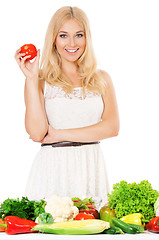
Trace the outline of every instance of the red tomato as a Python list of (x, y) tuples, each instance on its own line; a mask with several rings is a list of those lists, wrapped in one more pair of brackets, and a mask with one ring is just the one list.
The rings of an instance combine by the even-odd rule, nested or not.
[(24, 56), (28, 56), (31, 55), (31, 57), (26, 59), (28, 60), (32, 60), (33, 58), (37, 56), (37, 51), (36, 47), (32, 44), (26, 44), (22, 46), (21, 49), (20, 53), (25, 53), (26, 55)]
[(84, 220), (91, 219), (95, 219), (95, 217), (91, 214), (84, 213), (80, 213), (76, 215), (75, 220)]
[(84, 209), (80, 209), (79, 211), (80, 213), (84, 213), (93, 215), (96, 219), (99, 219), (100, 218), (98, 210), (97, 210), (93, 208), (88, 210)]

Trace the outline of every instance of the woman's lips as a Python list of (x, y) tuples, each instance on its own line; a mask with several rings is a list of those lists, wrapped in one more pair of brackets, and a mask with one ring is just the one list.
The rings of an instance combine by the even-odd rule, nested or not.
[(65, 49), (67, 53), (72, 54), (76, 53), (79, 49), (80, 48), (75, 48), (77, 49)]

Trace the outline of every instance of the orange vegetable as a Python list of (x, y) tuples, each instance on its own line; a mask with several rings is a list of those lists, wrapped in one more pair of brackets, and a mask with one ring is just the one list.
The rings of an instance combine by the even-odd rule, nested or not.
[[(5, 231), (5, 227), (1, 227), (0, 225), (0, 232), (1, 232)], [(0, 224), (5, 224), (5, 220), (4, 222), (1, 218), (0, 220)]]

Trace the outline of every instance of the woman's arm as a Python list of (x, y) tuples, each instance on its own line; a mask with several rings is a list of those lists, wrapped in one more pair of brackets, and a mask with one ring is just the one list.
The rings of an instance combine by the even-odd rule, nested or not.
[(70, 129), (54, 129), (51, 127), (49, 127), (48, 135), (44, 138), (42, 142), (44, 143), (49, 142), (51, 143), (56, 142), (66, 141), (79, 142), (88, 142), (97, 141), (108, 138), (113, 137), (118, 135), (119, 129), (119, 119), (118, 110), (115, 93), (113, 85), (111, 80), (109, 76), (106, 72), (102, 71), (101, 72), (107, 82), (106, 94), (103, 97), (104, 106), (104, 110), (102, 116), (102, 121), (96, 124), (86, 127)]
[(43, 87), (44, 87), (38, 78), (39, 68), (40, 50), (37, 51), (37, 57), (33, 60), (35, 61), (31, 62), (27, 59), (31, 56), (25, 56), (25, 54), (20, 53), (20, 49), (18, 49), (15, 53), (15, 58), (21, 70), (25, 76), (26, 77), (25, 84), (24, 95), (26, 108), (25, 117), (25, 124), (26, 130), (32, 139), (33, 141), (37, 141), (38, 142), (42, 140), (46, 134), (48, 129), (48, 123), (45, 111), (44, 104)]
[(42, 140), (46, 134), (48, 129), (48, 123), (45, 110), (44, 103), (43, 88), (42, 83), (35, 79), (30, 79), (26, 78), (25, 85), (24, 93), (26, 109), (25, 114), (25, 127), (27, 132), (30, 136), (32, 140), (38, 142)]

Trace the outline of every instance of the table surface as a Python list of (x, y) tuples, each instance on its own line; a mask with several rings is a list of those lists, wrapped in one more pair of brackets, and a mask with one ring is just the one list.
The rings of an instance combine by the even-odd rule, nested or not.
[(0, 240), (76, 240), (74, 239), (79, 240), (114, 240), (159, 240), (159, 234), (155, 233), (152, 233), (145, 231), (145, 233), (135, 234), (116, 234), (118, 235), (102, 234), (84, 235), (63, 235), (51, 234), (33, 233), (24, 234), (10, 235), (5, 234), (7, 233), (1, 232), (0, 233)]

